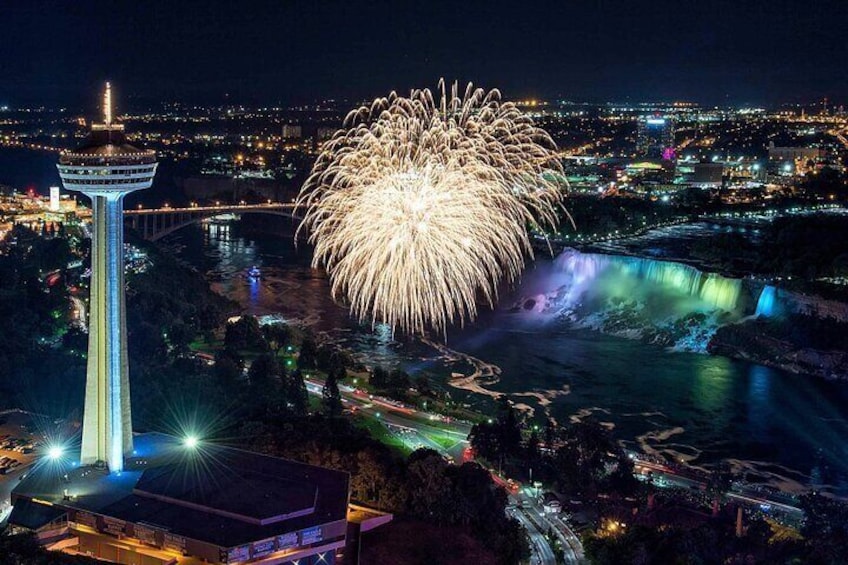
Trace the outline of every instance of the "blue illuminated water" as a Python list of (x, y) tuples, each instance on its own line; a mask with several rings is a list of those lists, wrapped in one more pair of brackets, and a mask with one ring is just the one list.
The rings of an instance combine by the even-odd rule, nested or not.
[[(331, 302), (325, 272), (309, 268), (309, 249), (295, 250), (290, 237), (259, 236), (256, 240), (241, 233), (237, 225), (181, 232), (168, 239), (185, 257), (206, 271), (215, 288), (240, 303), (253, 314), (277, 313), (310, 326), (358, 353), (366, 363), (398, 364), (413, 372), (425, 372), (458, 398), (484, 410), (491, 406), (492, 398), (446, 386), (452, 372), (494, 374), (486, 388), (508, 394), (516, 404), (539, 415), (547, 411), (560, 422), (591, 415), (614, 426), (615, 434), (628, 446), (705, 467), (724, 459), (751, 478), (782, 486), (806, 486), (814, 475), (843, 495), (848, 493), (848, 387), (749, 363), (698, 353), (673, 351), (668, 348), (604, 334), (555, 316), (544, 321), (509, 308), (522, 298), (551, 290), (546, 275), (559, 267), (548, 260), (530, 267), (521, 288), (503, 294), (500, 311), (484, 313), (474, 326), (449, 334), (448, 349), (440, 352), (418, 341), (392, 342), (389, 332), (362, 327), (350, 320), (345, 310)], [(720, 302), (702, 299), (701, 289), (711, 277), (678, 267), (631, 263), (629, 281), (620, 282), (622, 293), (637, 289), (652, 306), (669, 302), (671, 312), (690, 304), (710, 310)], [(731, 304), (736, 282), (719, 283), (708, 293), (724, 296), (722, 304)], [(256, 263), (264, 273), (258, 288), (247, 279), (245, 270)], [(626, 268), (618, 265), (601, 278), (614, 288), (615, 273)], [(752, 315), (757, 300), (756, 296), (735, 315)]]
[(775, 315), (777, 311), (777, 291), (775, 287), (771, 285), (766, 285), (763, 289), (759, 297), (756, 308), (755, 315), (758, 316), (770, 317)]

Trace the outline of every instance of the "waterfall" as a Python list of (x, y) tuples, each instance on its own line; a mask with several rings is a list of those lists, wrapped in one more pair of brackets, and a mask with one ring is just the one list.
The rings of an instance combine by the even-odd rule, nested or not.
[(777, 291), (775, 287), (771, 285), (766, 285), (761, 292), (756, 307), (755, 316), (759, 316), (770, 317), (776, 315), (777, 305)]
[(560, 274), (567, 277), (572, 294), (582, 292), (591, 283), (603, 275), (617, 276), (647, 283), (658, 291), (668, 290), (692, 297), (702, 302), (704, 309), (717, 309), (736, 313), (740, 306), (740, 299), (742, 288), (742, 281), (712, 273), (704, 273), (694, 267), (680, 263), (635, 257), (586, 253), (566, 249), (556, 260), (556, 267)]
[(533, 320), (568, 320), (569, 323), (611, 334), (687, 351), (705, 352), (712, 337), (721, 325), (742, 319), (745, 307), (742, 280), (705, 272), (686, 264), (630, 256), (584, 253), (567, 248), (554, 262), (551, 269), (540, 269), (536, 277), (526, 289), (531, 291), (517, 302), (514, 311), (528, 313)]

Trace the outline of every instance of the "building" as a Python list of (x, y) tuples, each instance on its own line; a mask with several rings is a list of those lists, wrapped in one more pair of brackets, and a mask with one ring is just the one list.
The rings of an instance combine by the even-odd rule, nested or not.
[(284, 139), (300, 139), (302, 136), (302, 126), (295, 124), (283, 124), (281, 130), (281, 137)]
[(104, 120), (102, 124), (94, 124), (86, 141), (80, 148), (61, 154), (58, 170), (66, 190), (82, 192), (91, 199), (93, 214), (92, 245), (92, 271), (90, 293), (89, 343), (81, 458), (81, 465), (106, 465), (113, 473), (123, 470), (124, 457), (132, 452), (132, 438), (126, 344), (123, 250), (123, 198), (132, 191), (149, 188), (152, 184), (157, 165), (155, 152), (137, 149), (126, 142), (123, 125), (112, 123), (111, 87), (107, 82), (104, 97)]
[(672, 119), (659, 116), (647, 116), (639, 119), (637, 126), (637, 153), (642, 157), (650, 159), (675, 160), (674, 130), (674, 124)]
[[(295, 563), (301, 565), (334, 564), (336, 551), (346, 546), (349, 474), (231, 448), (184, 441), (168, 435), (150, 433), (135, 436), (135, 453), (127, 458), (125, 469), (119, 474), (100, 468), (75, 466), (76, 453), (42, 462), (16, 488), (12, 496), (13, 509), (9, 522), (15, 530), (34, 530), (44, 545), (128, 565), (154, 565), (257, 562), (264, 564)], [(364, 531), (391, 518), (372, 513), (357, 521)]]
[(48, 549), (89, 556), (125, 565), (192, 565), (204, 563), (253, 563), (265, 565), (332, 565), (343, 546), (349, 563), (357, 563), (360, 534), (391, 520), (392, 515), (349, 505), (349, 474), (187, 438), (154, 433), (132, 435), (127, 367), (124, 291), (123, 198), (129, 192), (150, 187), (156, 170), (155, 153), (132, 147), (125, 142), (123, 127), (112, 123), (110, 91), (107, 83), (103, 124), (94, 126), (84, 146), (60, 156), (59, 173), (66, 188), (89, 195), (94, 209), (88, 363), (81, 446), (73, 450), (53, 445), (12, 490), (11, 501), (13, 506), (8, 522), (13, 532), (32, 531)]
[(768, 147), (768, 155), (770, 161), (784, 162), (805, 161), (815, 161), (822, 156), (822, 152), (819, 148), (803, 147), (780, 147), (771, 142)]
[(715, 162), (706, 162), (702, 163), (696, 163), (692, 165), (692, 169), (691, 184), (701, 188), (720, 188), (723, 183), (724, 173), (725, 167), (723, 163)]

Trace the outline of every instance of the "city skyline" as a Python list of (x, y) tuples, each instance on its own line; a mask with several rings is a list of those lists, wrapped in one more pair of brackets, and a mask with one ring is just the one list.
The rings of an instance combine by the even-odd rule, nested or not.
[(630, 563), (842, 563), (848, 543), (848, 86), (844, 78), (848, 2), (834, 0), (565, 2), (325, 0), (132, 2), (31, 0), (6, 7), (0, 43), (0, 483), (0, 563), (192, 565), (198, 563), (277, 565), (618, 565)]
[[(367, 98), (392, 89), (400, 92), (444, 78), (503, 89), (506, 97), (590, 100), (689, 100), (707, 104), (765, 104), (810, 102), (828, 98), (837, 104), (845, 102), (848, 92), (839, 65), (848, 55), (838, 27), (848, 7), (833, 0), (808, 5), (792, 0), (738, 5), (720, 0), (685, 5), (654, 2), (615, 7), (602, 1), (576, 7), (524, 3), (519, 11), (506, 2), (412, 7), (408, 5), (349, 3), (318, 7), (305, 3), (252, 2), (237, 8), (188, 2), (168, 6), (114, 5), (90, 0), (69, 6), (51, 6), (38, 2), (9, 6), (8, 31), (0, 41), (1, 106), (37, 103), (86, 106), (92, 87), (108, 79), (121, 83), (125, 101), (172, 99), (194, 102), (294, 103), (332, 97)], [(101, 39), (95, 32), (99, 29), (115, 30)], [(92, 41), (74, 41), (91, 31)]]

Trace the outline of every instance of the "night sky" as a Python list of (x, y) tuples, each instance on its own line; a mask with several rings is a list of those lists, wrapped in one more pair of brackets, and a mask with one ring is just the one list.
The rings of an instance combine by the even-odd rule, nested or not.
[(482, 2), (456, 1), (215, 0), (75, 1), (7, 0), (0, 11), (0, 105), (38, 103), (69, 105), (90, 104), (91, 94), (107, 78), (115, 82), (123, 100), (146, 101), (170, 100), (216, 102), (229, 92), (230, 100), (247, 103), (304, 102), (333, 97), (360, 99), (417, 86), (433, 86), (440, 76), (502, 89), (510, 97), (532, 96), (590, 101), (690, 100), (708, 104), (769, 104), (829, 99), (848, 103), (848, 1), (844, 0), (633, 0)]

